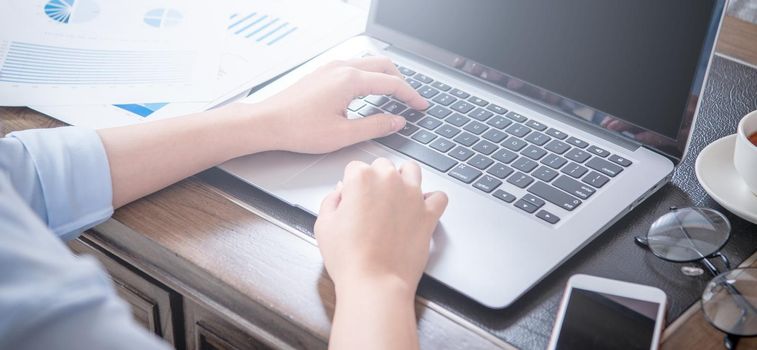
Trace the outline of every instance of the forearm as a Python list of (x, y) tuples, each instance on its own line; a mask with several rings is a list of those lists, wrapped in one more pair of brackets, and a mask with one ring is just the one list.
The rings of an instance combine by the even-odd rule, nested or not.
[(100, 130), (98, 132), (106, 151), (110, 168), (113, 190), (113, 207), (119, 207), (158, 190), (196, 173), (236, 157), (272, 149), (273, 143), (266, 128), (271, 126), (265, 120), (269, 115), (262, 110), (248, 109), (243, 110), (233, 105), (192, 115), (148, 123)]
[(406, 288), (392, 281), (377, 283), (360, 283), (337, 290), (337, 304), (330, 339), (329, 349), (333, 350), (352, 349), (418, 349), (418, 342), (414, 300), (414, 293)]

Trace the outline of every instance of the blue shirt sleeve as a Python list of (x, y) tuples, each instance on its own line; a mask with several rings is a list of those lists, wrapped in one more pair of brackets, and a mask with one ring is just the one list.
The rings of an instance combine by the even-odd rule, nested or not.
[(169, 346), (137, 325), (132, 318), (129, 308), (117, 295), (106, 273), (94, 258), (74, 256), (59, 238), (72, 238), (81, 231), (108, 218), (112, 212), (111, 185), (107, 158), (98, 135), (93, 131), (77, 128), (59, 128), (50, 130), (36, 130), (13, 133), (0, 141), (0, 349), (30, 350), (35, 349), (127, 349), (168, 350)]
[(76, 127), (61, 127), (63, 128), (30, 130), (12, 133), (0, 140), (0, 170), (8, 175), (12, 186), (21, 198), (54, 233), (65, 240), (74, 238), (81, 232), (109, 218), (113, 214), (112, 201), (112, 187), (108, 160), (100, 138), (94, 130)]

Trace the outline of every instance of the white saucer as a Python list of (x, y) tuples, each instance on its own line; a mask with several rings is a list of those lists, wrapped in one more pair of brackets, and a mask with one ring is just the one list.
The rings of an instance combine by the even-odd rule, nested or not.
[(695, 167), (696, 175), (701, 185), (712, 198), (722, 206), (736, 215), (757, 225), (757, 196), (752, 193), (737, 172), (733, 164), (734, 148), (737, 135), (730, 135), (715, 141), (702, 150), (696, 160)]

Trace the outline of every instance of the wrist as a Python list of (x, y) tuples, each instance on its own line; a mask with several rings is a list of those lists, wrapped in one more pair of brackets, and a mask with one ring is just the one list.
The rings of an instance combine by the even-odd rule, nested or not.
[(352, 278), (335, 284), (337, 299), (340, 300), (367, 299), (382, 300), (410, 304), (414, 303), (417, 288), (417, 284), (410, 284), (406, 281), (394, 275), (387, 275), (385, 276)]
[(262, 104), (251, 104), (235, 103), (217, 109), (216, 111), (219, 115), (215, 116), (219, 122), (214, 124), (221, 126), (217, 134), (228, 141), (227, 145), (232, 153), (231, 158), (278, 149), (277, 142), (278, 137), (274, 133), (277, 128), (274, 124), (275, 118), (272, 111), (265, 110)]

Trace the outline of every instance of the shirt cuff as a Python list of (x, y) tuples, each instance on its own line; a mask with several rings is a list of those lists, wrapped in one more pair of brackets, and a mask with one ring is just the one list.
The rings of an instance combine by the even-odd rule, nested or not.
[(75, 238), (83, 231), (108, 219), (113, 214), (112, 199), (112, 187), (110, 169), (104, 147), (99, 136), (94, 130), (77, 127), (63, 127), (51, 129), (37, 129), (11, 133), (6, 136), (16, 138), (24, 145), (36, 168), (44, 200), (48, 227), (62, 239), (67, 240)]

